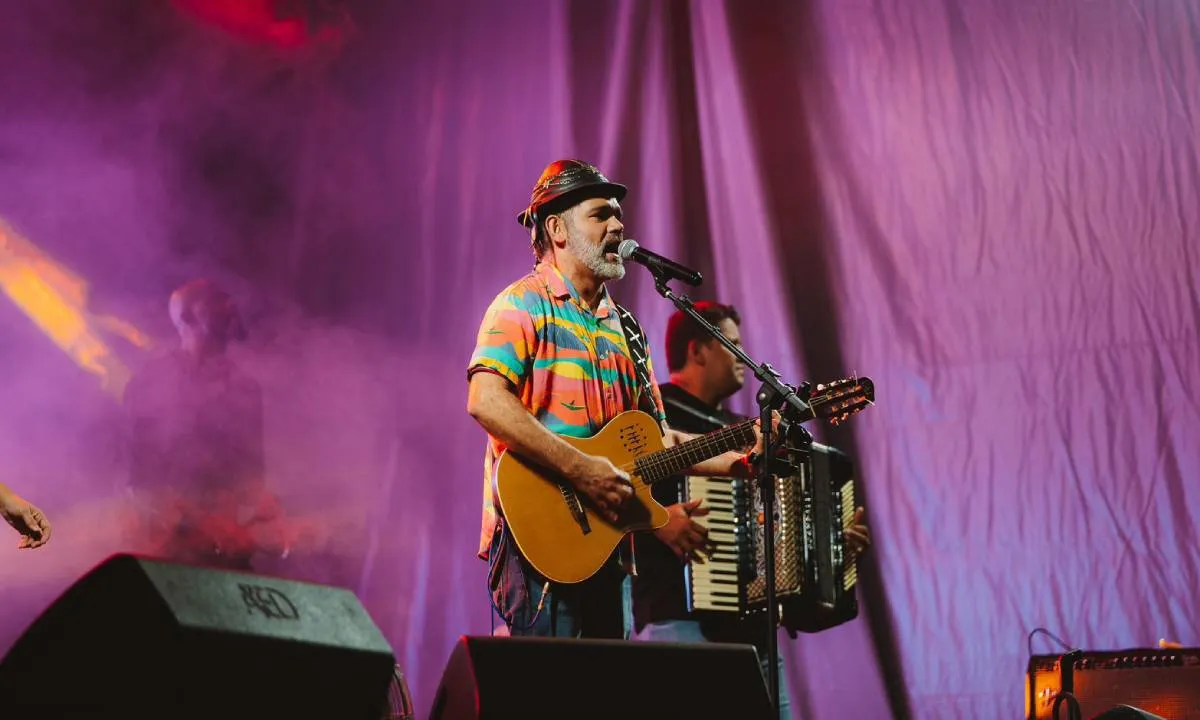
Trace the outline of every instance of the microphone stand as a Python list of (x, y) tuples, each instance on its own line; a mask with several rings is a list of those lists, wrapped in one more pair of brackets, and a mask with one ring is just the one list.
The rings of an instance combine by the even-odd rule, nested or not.
[(775, 510), (776, 498), (773, 467), (777, 450), (775, 443), (780, 443), (794, 432), (803, 446), (810, 446), (813, 438), (798, 422), (789, 426), (781, 421), (781, 439), (772, 440), (772, 411), (782, 407), (781, 415), (786, 419), (792, 409), (802, 414), (811, 412), (809, 406), (798, 396), (795, 388), (780, 381), (778, 372), (768, 364), (758, 364), (698, 312), (687, 295), (678, 295), (666, 285), (668, 278), (652, 269), (657, 292), (689, 316), (744, 363), (763, 384), (756, 396), (760, 411), (760, 428), (763, 438), (763, 454), (759, 465), (758, 478), (765, 523), (763, 549), (766, 579), (765, 586), (765, 600), (767, 615), (767, 663), (766, 682), (772, 705), (777, 717), (780, 709), (780, 696), (778, 662), (778, 641), (779, 609), (776, 601), (775, 572)]

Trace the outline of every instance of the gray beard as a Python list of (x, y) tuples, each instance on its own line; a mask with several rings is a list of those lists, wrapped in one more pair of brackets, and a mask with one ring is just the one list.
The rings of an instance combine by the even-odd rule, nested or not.
[(625, 276), (626, 270), (623, 260), (609, 261), (605, 259), (603, 245), (599, 246), (593, 245), (571, 233), (568, 237), (567, 247), (577, 258), (599, 278), (604, 281), (621, 279)]

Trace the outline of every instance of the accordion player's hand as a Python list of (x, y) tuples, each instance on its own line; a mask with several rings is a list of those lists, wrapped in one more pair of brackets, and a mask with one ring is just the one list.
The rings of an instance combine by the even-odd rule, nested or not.
[(704, 563), (703, 554), (711, 554), (714, 545), (708, 537), (708, 528), (692, 519), (709, 514), (710, 508), (701, 506), (701, 498), (686, 502), (674, 504), (666, 508), (669, 518), (668, 523), (655, 531), (656, 537), (673, 550), (683, 560)]
[(866, 552), (870, 545), (870, 537), (869, 528), (864, 524), (863, 519), (865, 512), (864, 507), (858, 507), (850, 526), (844, 530), (844, 538), (856, 557)]

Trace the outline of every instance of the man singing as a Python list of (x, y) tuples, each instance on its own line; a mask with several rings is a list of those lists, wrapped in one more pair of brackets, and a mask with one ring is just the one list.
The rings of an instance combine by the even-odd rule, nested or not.
[[(611, 299), (605, 283), (624, 276), (625, 268), (616, 248), (623, 236), (621, 201), (627, 188), (609, 181), (596, 167), (578, 160), (559, 160), (547, 166), (532, 191), (530, 203), (517, 220), (530, 231), (537, 264), (532, 272), (499, 292), (484, 316), (469, 369), (468, 411), (487, 432), (483, 528), (479, 556), (490, 561), (489, 584), (494, 603), (512, 635), (608, 638), (627, 638), (630, 623), (627, 570), (634, 566), (630, 542), (623, 543), (599, 572), (582, 583), (561, 585), (547, 581), (523, 558), (492, 499), (491, 482), (496, 459), (507, 449), (558, 473), (610, 521), (633, 494), (629, 475), (603, 456), (584, 454), (559, 436), (590, 437), (623, 411), (639, 409), (663, 421), (663, 410), (647, 353), (640, 354), (646, 380), (641, 382), (630, 347), (630, 332), (640, 335), (636, 322)], [(654, 534), (663, 542), (685, 554), (703, 547), (707, 532), (678, 504), (669, 508), (670, 522)], [(745, 475), (750, 472), (745, 453), (729, 452), (692, 467), (693, 475)], [(663, 425), (664, 445), (671, 446), (687, 437)]]

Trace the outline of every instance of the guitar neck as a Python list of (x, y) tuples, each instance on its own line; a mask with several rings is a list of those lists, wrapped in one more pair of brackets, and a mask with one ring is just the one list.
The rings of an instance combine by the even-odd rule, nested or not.
[(756, 420), (747, 420), (717, 430), (665, 449), (638, 458), (635, 462), (635, 468), (640, 477), (648, 484), (676, 475), (699, 463), (728, 451), (748, 446), (755, 442), (754, 424)]
[[(728, 451), (749, 446), (756, 440), (755, 431), (756, 419), (749, 419), (719, 429), (677, 445), (638, 458), (635, 462), (635, 470), (647, 484), (677, 475), (690, 467)], [(854, 378), (817, 386), (818, 394), (812, 395), (806, 389), (804, 400), (808, 410), (793, 418), (793, 422), (802, 422), (819, 417), (841, 421), (870, 404), (874, 396), (873, 383), (867, 378)]]

